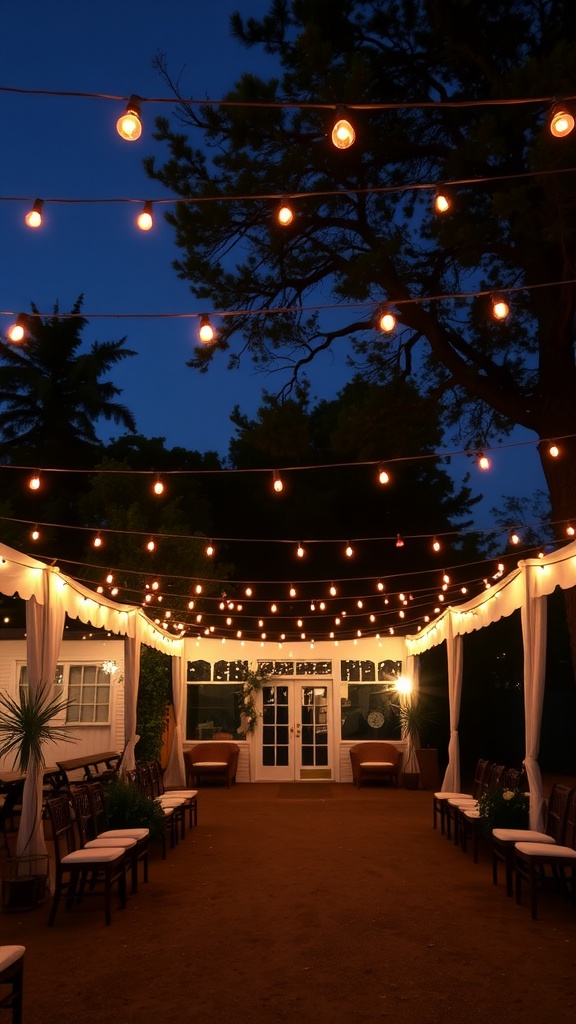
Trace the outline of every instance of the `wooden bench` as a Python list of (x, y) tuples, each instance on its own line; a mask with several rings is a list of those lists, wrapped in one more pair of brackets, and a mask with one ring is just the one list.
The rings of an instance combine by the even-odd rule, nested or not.
[(121, 753), (113, 751), (88, 755), (56, 762), (58, 767), (63, 774), (67, 783), (82, 781), (99, 780), (116, 772), (119, 766), (122, 757)]

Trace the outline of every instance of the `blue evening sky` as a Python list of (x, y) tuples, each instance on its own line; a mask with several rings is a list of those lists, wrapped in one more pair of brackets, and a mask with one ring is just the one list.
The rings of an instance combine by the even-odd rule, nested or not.
[[(143, 104), (144, 131), (139, 142), (128, 144), (119, 138), (114, 125), (125, 104), (97, 99), (1, 92), (0, 108), (3, 154), (1, 197), (20, 197), (22, 201), (0, 201), (0, 329), (4, 331), (11, 321), (8, 313), (26, 312), (32, 300), (41, 312), (50, 313), (55, 302), (67, 313), (81, 292), (84, 296), (83, 313), (92, 318), (84, 334), (85, 341), (126, 338), (126, 345), (139, 353), (112, 373), (136, 419), (140, 433), (164, 437), (168, 445), (226, 453), (232, 430), (228, 415), (235, 403), (252, 416), (258, 407), (262, 388), (274, 391), (279, 385), (277, 377), (265, 377), (246, 362), (241, 371), (226, 371), (226, 356), (217, 359), (208, 374), (202, 376), (184, 365), (191, 354), (198, 323), (196, 319), (146, 319), (136, 314), (204, 312), (170, 266), (177, 253), (170, 230), (156, 207), (154, 229), (144, 234), (134, 224), (142, 200), (167, 199), (167, 193), (146, 178), (141, 159), (155, 151), (160, 164), (167, 153), (151, 139), (154, 116), (171, 112), (171, 104)], [(269, 7), (268, 0), (164, 0), (163, 4), (144, 0), (103, 0), (91, 4), (69, 0), (33, 0), (27, 3), (3, 5), (0, 36), (1, 86), (20, 89), (168, 98), (168, 89), (151, 64), (156, 53), (165, 52), (171, 72), (187, 97), (219, 99), (243, 70), (258, 68), (264, 75), (274, 73), (274, 62), (244, 49), (229, 36), (228, 14), (237, 8), (246, 16), (261, 16)], [(479, 526), (490, 527), (489, 509), (502, 494), (529, 494), (544, 483), (535, 447), (505, 449), (495, 458), (492, 474), (480, 474), (472, 467), (473, 486), (487, 494), (476, 520)], [(311, 368), (312, 396), (331, 398), (348, 377), (344, 356), (336, 352)], [(136, 199), (139, 203), (46, 203), (42, 228), (34, 232), (23, 221), (31, 200), (36, 199)], [(452, 463), (455, 477), (470, 467), (462, 457)], [(517, 431), (516, 440), (535, 440), (529, 435)], [(98, 319), (95, 314), (116, 314)]]

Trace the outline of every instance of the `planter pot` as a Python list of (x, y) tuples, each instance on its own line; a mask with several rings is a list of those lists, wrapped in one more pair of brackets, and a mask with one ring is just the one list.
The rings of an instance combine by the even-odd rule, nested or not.
[(402, 785), (405, 789), (415, 790), (419, 788), (420, 780), (420, 772), (411, 773), (413, 772), (404, 772), (402, 775)]
[(437, 791), (440, 787), (440, 778), (438, 758), (438, 751), (434, 748), (417, 748), (416, 755), (420, 770), (420, 775), (421, 787), (425, 790)]
[(37, 855), (8, 859), (2, 866), (2, 906), (5, 911), (20, 911), (32, 909), (42, 903), (48, 893), (48, 886), (49, 868), (47, 855)]

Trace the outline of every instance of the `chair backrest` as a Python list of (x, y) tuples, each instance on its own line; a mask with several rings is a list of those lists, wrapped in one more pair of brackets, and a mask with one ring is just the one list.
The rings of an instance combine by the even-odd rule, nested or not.
[(567, 800), (566, 806), (565, 823), (563, 839), (563, 845), (576, 850), (576, 788), (571, 788)]
[(480, 759), (477, 763), (475, 771), (472, 789), (472, 795), (476, 798), (481, 794), (484, 783), (487, 779), (492, 763), (488, 760), (484, 759)]
[(153, 782), (148, 764), (141, 763), (136, 765), (135, 774), (135, 780), (138, 787), (143, 794), (153, 799), (155, 796)]
[(493, 764), (491, 767), (487, 777), (487, 788), (492, 789), (497, 789), (502, 788), (506, 772), (506, 767), (503, 765), (499, 765)]
[(548, 804), (546, 818), (546, 833), (551, 837), (559, 844), (563, 844), (565, 835), (568, 801), (571, 791), (570, 787), (560, 784), (554, 784), (552, 787)]
[(192, 764), (198, 761), (225, 761), (230, 764), (237, 763), (239, 752), (239, 748), (237, 744), (229, 742), (210, 741), (196, 744), (189, 752), (189, 759)]
[(522, 790), (526, 788), (526, 776), (524, 770), (519, 769), (509, 768), (505, 773), (502, 785), (504, 789), (517, 790)]
[(65, 796), (51, 798), (46, 801), (46, 807), (50, 821), (56, 861), (59, 865), (63, 856), (74, 851), (77, 847), (73, 820), (72, 819), (69, 798)]
[(70, 797), (75, 813), (76, 824), (80, 845), (83, 846), (89, 841), (96, 838), (96, 831), (92, 807), (87, 786), (77, 786), (71, 788)]
[(89, 801), (90, 801), (95, 831), (96, 835), (101, 832), (106, 830), (107, 826), (107, 810), (104, 795), (104, 788), (101, 782), (92, 782), (87, 788)]

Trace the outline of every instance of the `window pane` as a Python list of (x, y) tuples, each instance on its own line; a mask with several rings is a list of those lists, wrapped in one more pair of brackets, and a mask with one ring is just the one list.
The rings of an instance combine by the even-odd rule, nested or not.
[[(232, 684), (226, 683), (221, 684), (193, 683), (187, 685), (186, 739), (212, 739), (215, 732), (228, 732), (235, 738), (239, 736), (238, 730), (241, 726), (240, 713), (240, 702), (242, 691), (242, 682)], [(273, 707), (264, 710), (274, 713)]]
[(98, 705), (95, 710), (95, 721), (100, 722), (108, 722), (108, 705)]

